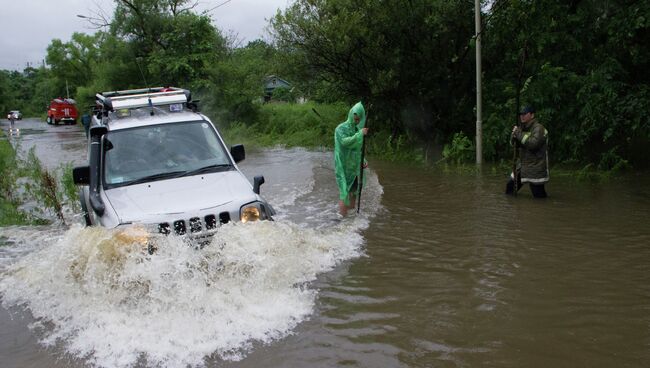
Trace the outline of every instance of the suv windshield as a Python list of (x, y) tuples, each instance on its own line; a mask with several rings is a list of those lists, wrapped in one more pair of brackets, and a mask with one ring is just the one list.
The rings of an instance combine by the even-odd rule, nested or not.
[(205, 121), (195, 121), (191, 122), (166, 124), (114, 131), (109, 132), (105, 137), (103, 145), (105, 154), (104, 159), (104, 182), (107, 189), (127, 185), (189, 175), (193, 175), (230, 169), (233, 167), (228, 155), (213, 128)]

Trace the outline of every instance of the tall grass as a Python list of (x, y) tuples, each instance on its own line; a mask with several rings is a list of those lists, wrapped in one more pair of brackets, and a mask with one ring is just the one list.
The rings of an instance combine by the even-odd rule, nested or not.
[(9, 141), (7, 141), (4, 132), (0, 131), (0, 198), (8, 202), (15, 202), (17, 199), (15, 195), (16, 191), (16, 181), (18, 174), (18, 164), (15, 152)]
[[(276, 103), (265, 104), (260, 107), (258, 120), (250, 125), (239, 122), (233, 123), (223, 132), (227, 141), (262, 147), (275, 146), (317, 148), (333, 149), (334, 143), (334, 131), (339, 124), (347, 119), (348, 110), (352, 107), (343, 103), (329, 104), (318, 104), (310, 102), (304, 104)], [(405, 137), (392, 138), (388, 132), (371, 130), (367, 138), (366, 148), (369, 156), (389, 161), (406, 161), (418, 163), (423, 163), (422, 150), (409, 143)]]
[(13, 148), (3, 132), (0, 132), (0, 226), (17, 225), (24, 225), (30, 223), (28, 215), (19, 209), (20, 201), (17, 194), (17, 180), (19, 176), (19, 167), (14, 148)]
[(76, 212), (80, 210), (80, 204), (78, 198), (78, 188), (74, 182), (73, 177), (73, 167), (72, 163), (64, 163), (57, 169), (61, 174), (60, 180), (62, 189), (62, 195), (66, 204), (74, 211)]
[(280, 145), (288, 147), (293, 147), (297, 146), (310, 148), (325, 147), (332, 147), (334, 130), (338, 124), (346, 118), (349, 107), (342, 104), (319, 105), (314, 103), (297, 104), (281, 103), (270, 103), (261, 106), (257, 121), (251, 124), (246, 124), (239, 122), (232, 123), (224, 133), (227, 141), (242, 143), (257, 146), (273, 146)]
[(34, 147), (28, 153), (25, 169), (31, 181), (25, 184), (27, 193), (29, 194), (41, 204), (44, 205), (44, 209), (51, 210), (62, 223), (65, 224), (65, 220), (63, 212), (64, 194), (60, 189), (59, 179), (57, 178), (56, 171), (51, 171), (44, 167), (36, 156)]

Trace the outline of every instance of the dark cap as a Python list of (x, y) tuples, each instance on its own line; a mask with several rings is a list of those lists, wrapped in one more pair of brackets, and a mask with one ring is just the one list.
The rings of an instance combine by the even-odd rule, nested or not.
[(521, 115), (523, 115), (529, 113), (535, 113), (535, 108), (529, 105), (527, 105), (518, 113)]

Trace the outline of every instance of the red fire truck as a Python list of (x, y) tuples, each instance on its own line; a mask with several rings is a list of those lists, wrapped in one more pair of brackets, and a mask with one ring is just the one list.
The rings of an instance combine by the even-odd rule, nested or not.
[(60, 122), (67, 124), (75, 124), (77, 120), (78, 116), (76, 105), (75, 107), (76, 102), (72, 99), (68, 98), (56, 98), (51, 101), (47, 114), (47, 124), (57, 124)]

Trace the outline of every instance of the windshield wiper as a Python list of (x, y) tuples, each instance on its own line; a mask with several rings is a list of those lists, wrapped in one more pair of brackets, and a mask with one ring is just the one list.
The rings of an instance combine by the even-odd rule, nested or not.
[(181, 176), (191, 176), (200, 174), (204, 173), (208, 173), (220, 171), (224, 171), (228, 170), (234, 166), (231, 164), (216, 164), (214, 165), (210, 165), (193, 170), (188, 171), (184, 172)]
[(163, 179), (174, 178), (181, 176), (186, 172), (183, 171), (175, 171), (171, 172), (164, 172), (147, 176), (137, 179), (123, 183), (126, 185), (132, 185), (137, 184), (154, 181)]

